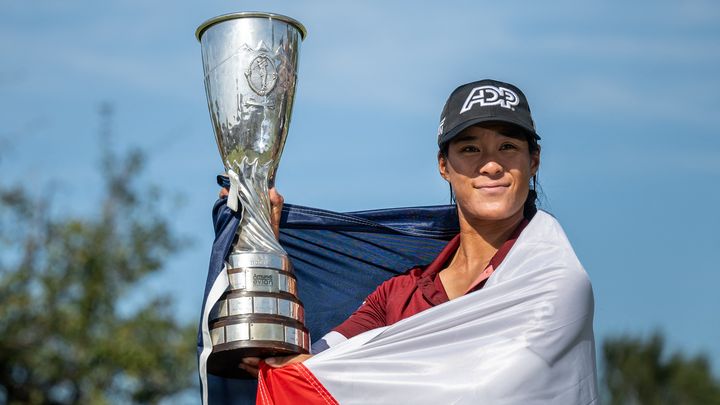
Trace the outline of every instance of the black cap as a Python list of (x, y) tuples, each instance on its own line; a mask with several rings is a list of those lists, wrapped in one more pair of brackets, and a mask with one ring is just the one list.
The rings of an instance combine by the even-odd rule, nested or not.
[(520, 89), (511, 84), (493, 80), (486, 79), (462, 85), (454, 90), (449, 97), (442, 112), (438, 129), (438, 145), (441, 146), (452, 139), (463, 130), (471, 126), (486, 122), (499, 122), (511, 124), (520, 128), (536, 139), (541, 139), (535, 130), (527, 99)]

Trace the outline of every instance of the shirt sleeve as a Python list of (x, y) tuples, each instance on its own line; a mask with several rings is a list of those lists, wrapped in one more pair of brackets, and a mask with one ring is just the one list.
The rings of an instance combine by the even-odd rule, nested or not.
[(368, 296), (362, 304), (350, 317), (332, 331), (338, 332), (347, 338), (353, 337), (367, 331), (381, 327), (387, 326), (386, 316), (387, 294), (388, 285), (392, 282), (392, 278), (382, 284), (372, 293)]
[(342, 342), (347, 340), (347, 338), (341, 334), (335, 331), (330, 331), (319, 340), (311, 344), (311, 353), (314, 355), (322, 352)]

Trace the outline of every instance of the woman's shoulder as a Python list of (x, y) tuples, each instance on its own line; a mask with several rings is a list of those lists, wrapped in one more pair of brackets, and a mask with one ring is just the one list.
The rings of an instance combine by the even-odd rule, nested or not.
[(539, 210), (523, 231), (501, 265), (494, 274), (495, 283), (520, 277), (525, 279), (529, 282), (551, 282), (563, 287), (560, 291), (574, 291), (587, 294), (591, 292), (590, 280), (560, 224), (555, 217), (544, 211)]
[(556, 267), (561, 267), (570, 272), (578, 272), (584, 274), (584, 269), (562, 227), (557, 219), (552, 214), (539, 210), (523, 231), (514, 247), (514, 255), (522, 257), (526, 260), (531, 260), (539, 264)]
[(516, 273), (512, 276), (523, 279), (528, 283), (537, 286), (536, 291), (547, 291), (547, 302), (551, 302), (558, 310), (557, 315), (565, 314), (570, 318), (592, 315), (594, 302), (592, 287), (589, 276), (578, 258), (558, 220), (553, 216), (544, 211), (539, 211), (523, 232), (516, 245), (517, 250), (508, 255), (509, 273)]

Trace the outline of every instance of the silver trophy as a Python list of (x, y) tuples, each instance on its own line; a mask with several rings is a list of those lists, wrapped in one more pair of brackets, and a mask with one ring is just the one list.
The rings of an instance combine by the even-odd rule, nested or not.
[(241, 210), (242, 219), (235, 243), (226, 263), (229, 287), (213, 308), (209, 319), (213, 351), (208, 360), (208, 372), (227, 377), (243, 377), (237, 363), (244, 357), (262, 357), (309, 352), (309, 335), (304, 323), (304, 309), (297, 296), (296, 279), (287, 254), (278, 242), (271, 227), (268, 190), (274, 183), (275, 174), (286, 140), (295, 91), (299, 45), (306, 34), (304, 26), (292, 18), (269, 13), (244, 12), (217, 16), (197, 27), (196, 35), (201, 45), (207, 99), (218, 148), (231, 182), (228, 206), (235, 211)]

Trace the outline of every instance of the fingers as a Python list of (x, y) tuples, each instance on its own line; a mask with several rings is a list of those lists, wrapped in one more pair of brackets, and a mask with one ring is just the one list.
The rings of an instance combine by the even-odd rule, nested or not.
[(265, 363), (270, 366), (274, 368), (282, 367), (291, 364), (295, 363), (302, 362), (312, 357), (312, 355), (308, 354), (301, 354), (299, 355), (293, 355), (282, 357), (272, 357), (265, 359)]
[(257, 378), (258, 374), (258, 369), (260, 358), (253, 357), (242, 358), (242, 362), (237, 366), (241, 369), (245, 371), (253, 377)]
[(219, 198), (223, 198), (228, 196), (229, 192), (228, 188), (222, 185), (225, 184), (225, 183), (227, 179), (223, 180), (223, 177), (227, 178), (227, 173), (222, 173), (217, 176), (217, 181), (221, 188), (218, 195)]
[[(279, 230), (281, 217), (282, 213), (282, 209), (284, 204), (284, 199), (282, 195), (278, 193), (274, 187), (269, 190), (269, 198), (271, 206), (271, 222), (272, 228), (276, 238), (279, 238)], [(220, 199), (229, 196), (229, 190), (226, 188), (221, 188), (218, 195)]]
[(261, 359), (257, 357), (247, 357), (242, 359), (242, 364), (243, 364), (256, 367), (258, 366)]
[(272, 187), (274, 188), (269, 189), (269, 197), (271, 205), (271, 224), (276, 238), (279, 238), (279, 230), (282, 211), (283, 206), (284, 202), (282, 195), (277, 192), (276, 188)]
[(284, 203), (284, 197), (279, 193), (275, 187), (269, 189), (269, 196), (272, 209), (275, 210), (281, 211)]
[[(287, 365), (304, 361), (312, 357), (312, 355), (306, 354), (301, 354), (299, 355), (293, 355), (282, 357), (271, 357), (264, 360), (267, 365), (274, 368), (282, 367)], [(256, 378), (258, 377), (259, 364), (262, 359), (255, 357), (247, 357), (242, 359), (242, 360), (238, 367), (246, 372), (250, 375)]]

